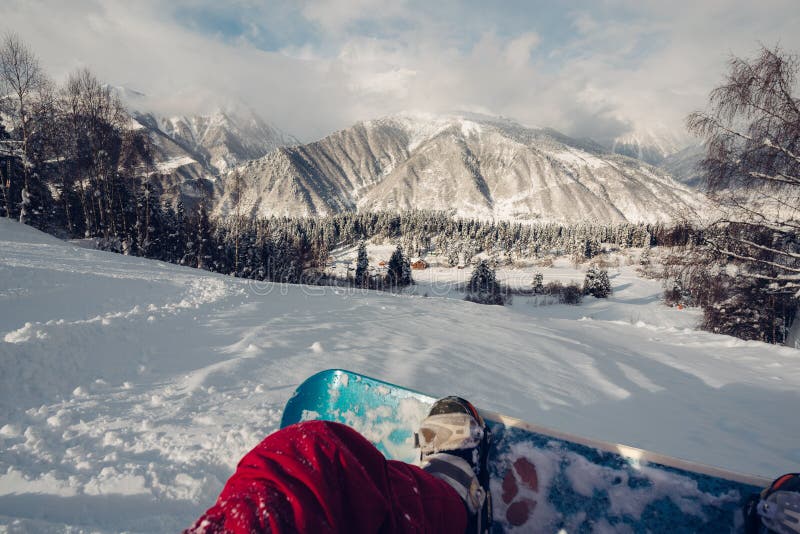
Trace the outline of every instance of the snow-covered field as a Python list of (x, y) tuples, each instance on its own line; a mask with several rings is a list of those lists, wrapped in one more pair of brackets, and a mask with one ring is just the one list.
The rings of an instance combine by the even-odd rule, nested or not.
[[(0, 531), (178, 531), (210, 505), (241, 455), (278, 426), (282, 407), (302, 378), (325, 368), (344, 367), (434, 394), (461, 394), (483, 407), (572, 433), (632, 445), (730, 469), (770, 477), (799, 468), (800, 432), (795, 411), (800, 404), (800, 351), (693, 331), (697, 311), (669, 309), (659, 302), (660, 283), (638, 278), (631, 266), (612, 271), (613, 299), (587, 299), (581, 306), (536, 306), (526, 297), (516, 297), (511, 308), (480, 306), (427, 291), (428, 297), (311, 287), (259, 284), (152, 261), (79, 248), (7, 220), (0, 220)], [(437, 270), (419, 275), (422, 290)], [(544, 280), (559, 278), (558, 270), (558, 265)]]

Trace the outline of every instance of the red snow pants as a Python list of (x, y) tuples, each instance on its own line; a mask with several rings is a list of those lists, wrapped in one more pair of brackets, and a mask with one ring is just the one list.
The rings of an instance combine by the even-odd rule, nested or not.
[(448, 484), (413, 465), (386, 459), (372, 444), (350, 427), (333, 422), (309, 421), (288, 427), (270, 435), (241, 459), (235, 472), (226, 483), (216, 502), (186, 533), (214, 533), (223, 532), (250, 533), (267, 532), (279, 534), (290, 533), (443, 533), (463, 534), (467, 525), (466, 508), (457, 493)]

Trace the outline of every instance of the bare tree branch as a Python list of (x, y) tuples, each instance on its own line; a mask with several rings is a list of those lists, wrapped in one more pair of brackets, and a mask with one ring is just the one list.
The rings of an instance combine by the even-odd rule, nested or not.
[[(771, 261), (761, 259), (746, 255), (739, 254), (724, 247), (717, 247), (717, 250), (721, 253), (737, 259), (752, 263), (771, 266), (780, 269), (800, 274), (800, 268), (795, 268)], [(776, 278), (769, 278), (772, 280), (776, 280)]]
[[(705, 138), (706, 156), (701, 163), (710, 197), (723, 213), (704, 230), (705, 241), (701, 248), (702, 257), (696, 270), (683, 271), (704, 306), (704, 327), (751, 339), (782, 342), (786, 326), (800, 306), (800, 238), (800, 101), (794, 96), (800, 63), (797, 56), (762, 47), (761, 53), (752, 60), (732, 58), (729, 63), (729, 71), (723, 83), (710, 93), (708, 110), (692, 113), (687, 119), (687, 128)], [(731, 263), (738, 268), (735, 277), (728, 272)]]

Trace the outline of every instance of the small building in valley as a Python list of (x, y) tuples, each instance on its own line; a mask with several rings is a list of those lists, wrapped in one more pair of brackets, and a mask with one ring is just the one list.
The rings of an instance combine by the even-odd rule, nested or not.
[(411, 263), (411, 268), (414, 270), (422, 270), (427, 269), (428, 265), (424, 260), (420, 259)]

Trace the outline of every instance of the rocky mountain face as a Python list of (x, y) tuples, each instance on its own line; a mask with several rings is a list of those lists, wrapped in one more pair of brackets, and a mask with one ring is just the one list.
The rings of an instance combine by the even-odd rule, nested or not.
[(468, 115), (440, 116), (409, 114), (362, 122), (311, 144), (279, 148), (264, 157), (239, 166), (217, 184), (216, 214), (223, 215), (233, 212), (238, 197), (240, 213), (256, 216), (281, 215), (322, 215), (351, 210), (390, 210), (415, 209), (443, 210), (459, 216), (527, 221), (594, 222), (657, 221), (695, 215), (704, 202), (696, 192), (676, 182), (666, 172), (639, 160), (614, 153), (589, 141), (578, 141), (548, 129), (530, 129), (508, 120)]
[(668, 173), (678, 182), (698, 190), (703, 190), (703, 179), (699, 164), (705, 155), (705, 147), (701, 142), (694, 138), (678, 134), (662, 126), (657, 126), (652, 129), (630, 132), (613, 140), (607, 144), (612, 152), (639, 159), (657, 167)]
[(297, 144), (297, 140), (269, 125), (253, 113), (219, 110), (211, 114), (186, 116), (160, 117), (150, 113), (133, 112), (133, 128), (146, 128), (153, 150), (156, 168), (152, 175), (154, 181), (169, 195), (181, 198), (190, 205), (203, 195), (212, 196), (215, 182), (233, 167), (244, 162), (260, 158), (281, 146)]

